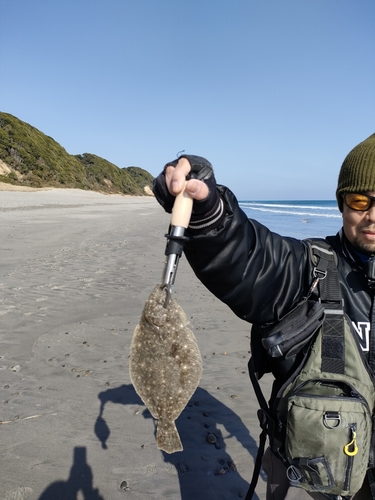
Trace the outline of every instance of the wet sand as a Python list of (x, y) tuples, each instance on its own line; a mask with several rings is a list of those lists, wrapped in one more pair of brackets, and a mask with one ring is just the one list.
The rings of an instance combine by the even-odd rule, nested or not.
[[(247, 373), (249, 342), (249, 325), (237, 318), (200, 284), (182, 257), (173, 292), (189, 319), (203, 358), (203, 373), (199, 387), (176, 423), (185, 450), (169, 455), (157, 449), (155, 438), (155, 422), (132, 387), (129, 375), (129, 346), (145, 302), (154, 287), (161, 279), (169, 218), (152, 197), (109, 196), (76, 190), (4, 191), (0, 190), (0, 231), (1, 253), (0, 298), (0, 461), (0, 500), (115, 500), (119, 499), (222, 500), (244, 498), (252, 472), (259, 434), (256, 402)], [(259, 500), (265, 499), (265, 482), (261, 478), (257, 490)], [(215, 444), (207, 441), (209, 433), (216, 438)]]

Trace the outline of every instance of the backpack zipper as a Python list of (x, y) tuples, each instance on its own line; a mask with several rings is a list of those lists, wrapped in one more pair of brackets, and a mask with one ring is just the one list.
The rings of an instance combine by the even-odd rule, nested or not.
[(356, 445), (356, 431), (357, 425), (353, 422), (350, 426), (350, 437), (351, 441), (344, 448), (344, 452), (347, 456), (346, 466), (345, 470), (344, 479), (343, 490), (349, 491), (351, 478), (353, 468), (354, 456), (358, 453), (358, 449)]
[(306, 381), (301, 384), (294, 390), (289, 394), (288, 399), (298, 394), (303, 396), (315, 398), (324, 398), (331, 399), (329, 398), (339, 399), (343, 400), (353, 398), (358, 400), (365, 406), (371, 416), (372, 414), (371, 410), (367, 401), (360, 393), (358, 393), (352, 385), (346, 382), (343, 383), (350, 389), (350, 395), (336, 396), (338, 395), (319, 395), (307, 393), (300, 393), (301, 389), (308, 383), (314, 382), (321, 383), (329, 383), (333, 384), (337, 386), (338, 381), (327, 379), (317, 379), (313, 380)]

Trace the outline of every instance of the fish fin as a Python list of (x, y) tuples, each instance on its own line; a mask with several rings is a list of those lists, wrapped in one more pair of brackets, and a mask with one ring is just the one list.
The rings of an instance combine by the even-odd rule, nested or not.
[(183, 447), (175, 423), (167, 420), (158, 420), (157, 427), (157, 431), (156, 435), (158, 448), (170, 454), (178, 451), (182, 451)]

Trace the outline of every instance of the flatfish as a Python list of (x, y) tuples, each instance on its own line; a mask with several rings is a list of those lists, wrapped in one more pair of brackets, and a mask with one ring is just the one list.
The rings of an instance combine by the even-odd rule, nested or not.
[(188, 326), (188, 321), (184, 312), (175, 300), (171, 299), (165, 308), (166, 290), (158, 284), (154, 289), (145, 304), (139, 323), (135, 329), (130, 349), (130, 378), (135, 389), (154, 418), (158, 420), (156, 437), (158, 448), (168, 453), (182, 451), (183, 447), (176, 427), (175, 421), (182, 411), (198, 386), (202, 371), (202, 360), (195, 336)]

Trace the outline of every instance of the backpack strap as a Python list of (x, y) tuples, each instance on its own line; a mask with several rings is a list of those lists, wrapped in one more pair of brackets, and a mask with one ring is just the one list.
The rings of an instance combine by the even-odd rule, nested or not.
[(253, 356), (251, 356), (248, 365), (249, 374), (260, 408), (257, 413), (260, 425), (262, 430), (259, 437), (259, 442), (257, 454), (255, 461), (252, 478), (245, 500), (252, 500), (259, 477), (262, 464), (262, 460), (264, 453), (267, 435), (273, 434), (273, 431), (274, 421), (271, 417), (269, 410), (269, 406), (263, 394), (256, 374)]
[(325, 246), (324, 247), (312, 243), (311, 250), (318, 260), (319, 270), (314, 271), (320, 274), (322, 269), (325, 270), (319, 281), (319, 291), (320, 299), (325, 311), (325, 318), (322, 327), (322, 362), (321, 371), (326, 372), (344, 374), (345, 364), (344, 325), (343, 301), (341, 295), (339, 279), (337, 268), (336, 256), (334, 252)]

